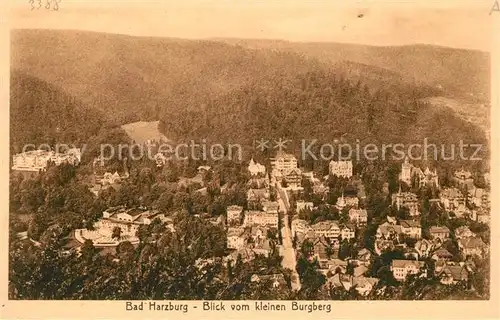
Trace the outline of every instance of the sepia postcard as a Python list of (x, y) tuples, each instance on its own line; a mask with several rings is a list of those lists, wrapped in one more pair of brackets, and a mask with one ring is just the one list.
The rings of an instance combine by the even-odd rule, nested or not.
[(1, 78), (4, 148), (2, 155), (4, 220), (1, 319), (61, 318), (127, 318), (196, 319), (297, 317), (302, 318), (500, 318), (498, 303), (498, 187), (498, 134), (492, 121), (499, 118), (500, 1), (327, 1), (193, 0), (124, 1), (28, 0), (10, 2), (1, 12)]

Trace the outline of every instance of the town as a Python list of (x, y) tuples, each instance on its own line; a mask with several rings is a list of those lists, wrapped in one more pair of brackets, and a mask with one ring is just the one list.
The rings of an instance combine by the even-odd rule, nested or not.
[[(26, 243), (38, 248), (45, 248), (57, 238), (56, 250), (60, 259), (78, 259), (92, 252), (111, 258), (112, 264), (119, 265), (149, 245), (156, 247), (169, 239), (184, 239), (196, 222), (205, 225), (201, 234), (191, 236), (209, 238), (207, 243), (193, 242), (184, 249), (191, 250), (193, 246), (210, 246), (211, 241), (218, 241), (217, 245), (208, 249), (198, 248), (195, 265), (200, 273), (210, 264), (218, 263), (226, 269), (226, 277), (233, 278), (232, 272), (243, 264), (259, 263), (248, 276), (248, 282), (268, 289), (273, 299), (279, 298), (276, 292), (307, 292), (307, 299), (326, 297), (334, 299), (368, 299), (386, 294), (393, 289), (423, 281), (428, 286), (452, 287), (473, 296), (483, 296), (487, 290), (484, 281), (489, 271), (490, 215), (489, 175), (480, 175), (461, 168), (443, 179), (436, 169), (416, 166), (407, 158), (393, 165), (388, 172), (368, 171), (349, 160), (329, 161), (326, 175), (321, 176), (315, 171), (302, 169), (294, 154), (278, 151), (273, 158), (256, 161), (253, 157), (238, 168), (237, 164), (190, 164), (190, 177), (182, 176), (179, 164), (161, 160), (160, 155), (146, 166), (129, 169), (125, 163), (113, 173), (95, 161), (90, 167), (92, 172), (85, 181), (90, 202), (97, 201), (101, 204), (93, 209), (95, 214), (82, 221), (68, 223), (31, 220), (26, 224), (16, 217), (10, 222), (15, 226), (17, 243)], [(78, 161), (48, 161), (46, 153), (33, 152), (12, 156), (16, 173), (25, 170), (42, 176), (56, 170), (80, 170)], [(36, 183), (38, 175), (17, 179), (17, 188)], [(25, 200), (21, 198), (15, 206), (19, 212), (27, 211)]]

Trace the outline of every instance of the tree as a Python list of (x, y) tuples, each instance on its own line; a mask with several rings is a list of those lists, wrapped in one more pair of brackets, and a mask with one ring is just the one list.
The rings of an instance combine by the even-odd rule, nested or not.
[(121, 236), (122, 230), (120, 227), (117, 226), (113, 228), (112, 233), (112, 239), (114, 239), (119, 240)]

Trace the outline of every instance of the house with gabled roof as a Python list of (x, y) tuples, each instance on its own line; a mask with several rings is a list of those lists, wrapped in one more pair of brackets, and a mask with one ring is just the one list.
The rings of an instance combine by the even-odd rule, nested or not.
[(349, 222), (354, 223), (359, 226), (362, 226), (367, 224), (368, 215), (366, 209), (359, 209), (351, 208), (349, 211)]
[(457, 241), (459, 249), (463, 254), (467, 256), (472, 255), (476, 255), (480, 257), (483, 257), (486, 250), (487, 250), (487, 246), (479, 236), (474, 236), (476, 237), (462, 238)]
[(422, 230), (421, 229), (421, 225), (419, 221), (411, 220), (401, 220), (400, 223), (402, 233), (409, 237), (416, 239), (420, 239), (421, 237)]
[(413, 274), (417, 274), (421, 273), (426, 276), (425, 265), (424, 261), (410, 260), (402, 260), (394, 259), (391, 264), (391, 270), (395, 279), (399, 281), (403, 281), (406, 280), (407, 276)]
[(457, 284), (457, 283), (462, 281), (467, 283), (469, 276), (469, 272), (464, 265), (447, 265), (443, 267), (438, 276), (442, 284), (451, 285)]
[(445, 226), (432, 226), (429, 228), (429, 232), (432, 238), (432, 239), (439, 239), (442, 243), (450, 237), (450, 230)]
[(455, 229), (455, 235), (456, 239), (458, 239), (474, 237), (476, 235), (466, 226), (462, 226)]

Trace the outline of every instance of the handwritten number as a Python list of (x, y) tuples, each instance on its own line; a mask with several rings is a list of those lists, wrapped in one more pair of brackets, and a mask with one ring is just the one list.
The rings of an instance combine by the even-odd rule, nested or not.
[[(59, 9), (59, 3), (63, 0), (45, 0), (45, 9), (49, 10), (51, 9), (55, 11), (58, 11)], [(40, 9), (42, 6), (42, 1), (44, 0), (28, 0), (28, 2), (31, 6), (31, 10)], [(38, 5), (37, 7), (35, 4), (36, 2)]]

